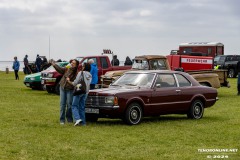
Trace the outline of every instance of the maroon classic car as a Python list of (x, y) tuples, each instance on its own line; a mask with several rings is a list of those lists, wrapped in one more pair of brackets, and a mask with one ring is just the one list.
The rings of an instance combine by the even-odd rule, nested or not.
[(186, 73), (175, 71), (162, 71), (151, 70), (147, 71), (131, 71), (127, 72), (118, 79), (107, 88), (101, 89), (91, 90), (88, 96), (85, 110), (87, 119), (91, 121), (97, 121), (97, 119), (102, 117), (115, 118), (119, 118), (128, 124), (133, 125), (140, 123), (142, 117), (153, 116), (157, 116), (167, 114), (187, 114), (187, 118), (198, 119), (202, 118), (204, 112), (204, 108), (210, 107), (214, 105), (218, 98), (217, 95), (217, 90), (213, 88), (200, 85), (193, 77)]

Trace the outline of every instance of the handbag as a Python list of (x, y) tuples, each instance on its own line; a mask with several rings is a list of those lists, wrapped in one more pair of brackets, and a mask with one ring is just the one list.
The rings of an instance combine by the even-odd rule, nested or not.
[(85, 83), (83, 71), (81, 73), (81, 77), (79, 83), (74, 87), (73, 96), (84, 94), (86, 94), (86, 83)]

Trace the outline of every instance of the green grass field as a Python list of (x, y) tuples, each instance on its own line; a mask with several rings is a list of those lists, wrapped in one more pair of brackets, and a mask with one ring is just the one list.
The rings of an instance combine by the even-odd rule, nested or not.
[(24, 86), (23, 81), (24, 75), (20, 71), (20, 81), (15, 80), (13, 71), (8, 74), (4, 72), (0, 72), (0, 159), (5, 160), (18, 159), (23, 160), (54, 159), (58, 160), (61, 159), (74, 160), (79, 159), (88, 160), (97, 159), (101, 160), (110, 159), (114, 160), (119, 159), (126, 160), (124, 159), (156, 160), (154, 159), (179, 160), (226, 159), (240, 160), (240, 151), (223, 153), (209, 152), (200, 152), (199, 149), (240, 149), (240, 96), (237, 96), (236, 79), (229, 79), (232, 88), (224, 88), (218, 89), (219, 96), (219, 100), (213, 107), (206, 109), (202, 120), (193, 120), (187, 119), (186, 115), (169, 115), (152, 118), (145, 118), (140, 125), (132, 126), (125, 125), (121, 120), (101, 119), (96, 123), (88, 123), (86, 127), (73, 127), (73, 124), (67, 124), (62, 127), (59, 123), (59, 96), (42, 91), (32, 90)]

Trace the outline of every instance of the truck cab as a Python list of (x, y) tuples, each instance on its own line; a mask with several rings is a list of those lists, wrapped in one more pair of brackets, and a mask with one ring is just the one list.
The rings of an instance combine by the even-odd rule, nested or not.
[(239, 60), (240, 62), (240, 55), (219, 55), (214, 58), (214, 64), (215, 68), (217, 65), (217, 69), (226, 69), (228, 72), (228, 77), (231, 78), (236, 78), (237, 74), (237, 64)]

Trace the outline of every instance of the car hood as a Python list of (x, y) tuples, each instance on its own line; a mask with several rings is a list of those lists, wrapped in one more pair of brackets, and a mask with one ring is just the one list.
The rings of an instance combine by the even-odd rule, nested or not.
[(129, 87), (127, 86), (125, 87), (116, 87), (104, 88), (100, 89), (90, 90), (89, 95), (113, 95), (117, 94), (122, 93), (126, 94), (127, 93), (139, 91), (143, 91), (144, 89), (143, 87), (129, 86)]
[(39, 73), (36, 73), (25, 76), (27, 78), (29, 78), (41, 76), (41, 72), (37, 72)]
[(105, 78), (110, 78), (120, 76), (126, 72), (130, 70), (117, 70), (115, 71), (109, 71), (105, 73), (105, 75), (101, 76)]

